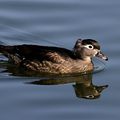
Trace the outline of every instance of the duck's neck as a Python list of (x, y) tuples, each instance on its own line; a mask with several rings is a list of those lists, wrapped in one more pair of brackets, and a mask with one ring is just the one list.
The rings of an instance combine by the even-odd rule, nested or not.
[(89, 56), (84, 56), (86, 55), (82, 54), (82, 51), (78, 51), (75, 49), (73, 49), (73, 53), (75, 57), (76, 58), (81, 60), (87, 63), (91, 63), (92, 62), (92, 58)]
[(92, 61), (90, 57), (86, 57), (82, 58), (82, 60), (88, 62), (86, 63), (91, 63)]
[(91, 63), (92, 62), (91, 57), (85, 57), (82, 55), (74, 53), (74, 54), (77, 58), (78, 59), (79, 59), (88, 63)]

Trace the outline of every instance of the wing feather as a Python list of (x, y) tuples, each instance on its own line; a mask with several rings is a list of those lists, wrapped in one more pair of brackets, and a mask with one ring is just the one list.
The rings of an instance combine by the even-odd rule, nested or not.
[(54, 47), (41, 46), (33, 45), (22, 45), (20, 46), (16, 46), (16, 53), (23, 58), (30, 60), (32, 59), (36, 59), (42, 61), (49, 61), (57, 63), (59, 63), (63, 62), (67, 59), (73, 56), (72, 51), (62, 48)]

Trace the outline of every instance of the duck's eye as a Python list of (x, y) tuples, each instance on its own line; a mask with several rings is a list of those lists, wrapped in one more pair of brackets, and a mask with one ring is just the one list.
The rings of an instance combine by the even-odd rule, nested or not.
[(94, 95), (93, 95), (84, 96), (88, 99), (93, 99), (94, 97)]
[(87, 49), (92, 49), (95, 48), (91, 45), (86, 45), (83, 47), (89, 48)]

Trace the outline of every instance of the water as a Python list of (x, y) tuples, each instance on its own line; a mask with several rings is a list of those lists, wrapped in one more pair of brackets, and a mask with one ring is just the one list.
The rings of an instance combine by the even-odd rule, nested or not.
[[(1, 63), (0, 72), (0, 120), (19, 120), (23, 119), (36, 120), (40, 119), (45, 120), (59, 120), (63, 119), (76, 120), (82, 119), (83, 120), (102, 120), (116, 120), (120, 119), (120, 99), (119, 92), (120, 88), (119, 73), (120, 69), (119, 67), (120, 55), (119, 57), (120, 49), (119, 47), (120, 43), (119, 39), (120, 23), (120, 17), (119, 13), (120, 9), (120, 0), (80, 0), (57, 0), (59, 1), (51, 0), (19, 0), (0, 0), (0, 44), (8, 44), (12, 45), (19, 44), (38, 44), (56, 46), (61, 46), (67, 48), (72, 49), (76, 39), (81, 38), (90, 38), (98, 40), (102, 47), (102, 51), (109, 56), (109, 62), (105, 65), (105, 69), (100, 67), (104, 64), (95, 62), (98, 67), (98, 71), (101, 70), (103, 71), (93, 74), (92, 87), (108, 85), (108, 86), (101, 94), (97, 99), (87, 99), (76, 96), (73, 86), (74, 83), (53, 85), (39, 85), (43, 83), (39, 81), (44, 79), (47, 77), (36, 76), (38, 77), (32, 76), (18, 74), (20, 73), (15, 70), (13, 71), (7, 69), (5, 64)], [(63, 83), (65, 80), (69, 82), (78, 80), (78, 77), (74, 76), (72, 77), (68, 76), (62, 78)], [(0, 55), (0, 60), (7, 60)], [(82, 86), (84, 86), (84, 82), (82, 82)], [(60, 81), (56, 81), (58, 82), (52, 84), (56, 84)]]

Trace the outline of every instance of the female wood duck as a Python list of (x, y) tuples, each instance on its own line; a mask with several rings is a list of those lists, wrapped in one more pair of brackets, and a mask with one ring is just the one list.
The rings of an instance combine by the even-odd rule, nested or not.
[(19, 67), (23, 67), (29, 70), (31, 70), (42, 73), (53, 73), (57, 74), (72, 73), (79, 73), (87, 71), (91, 71), (94, 69), (93, 64), (91, 58), (95, 56), (98, 57), (99, 57), (105, 60), (109, 60), (108, 59), (100, 50), (100, 46), (97, 41), (90, 39), (78, 39), (76, 42), (74, 47), (73, 50), (69, 50), (64, 48), (54, 47), (43, 46), (35, 45), (20, 45), (8, 46), (0, 45), (0, 51), (4, 56), (8, 57), (9, 61), (19, 66)]

